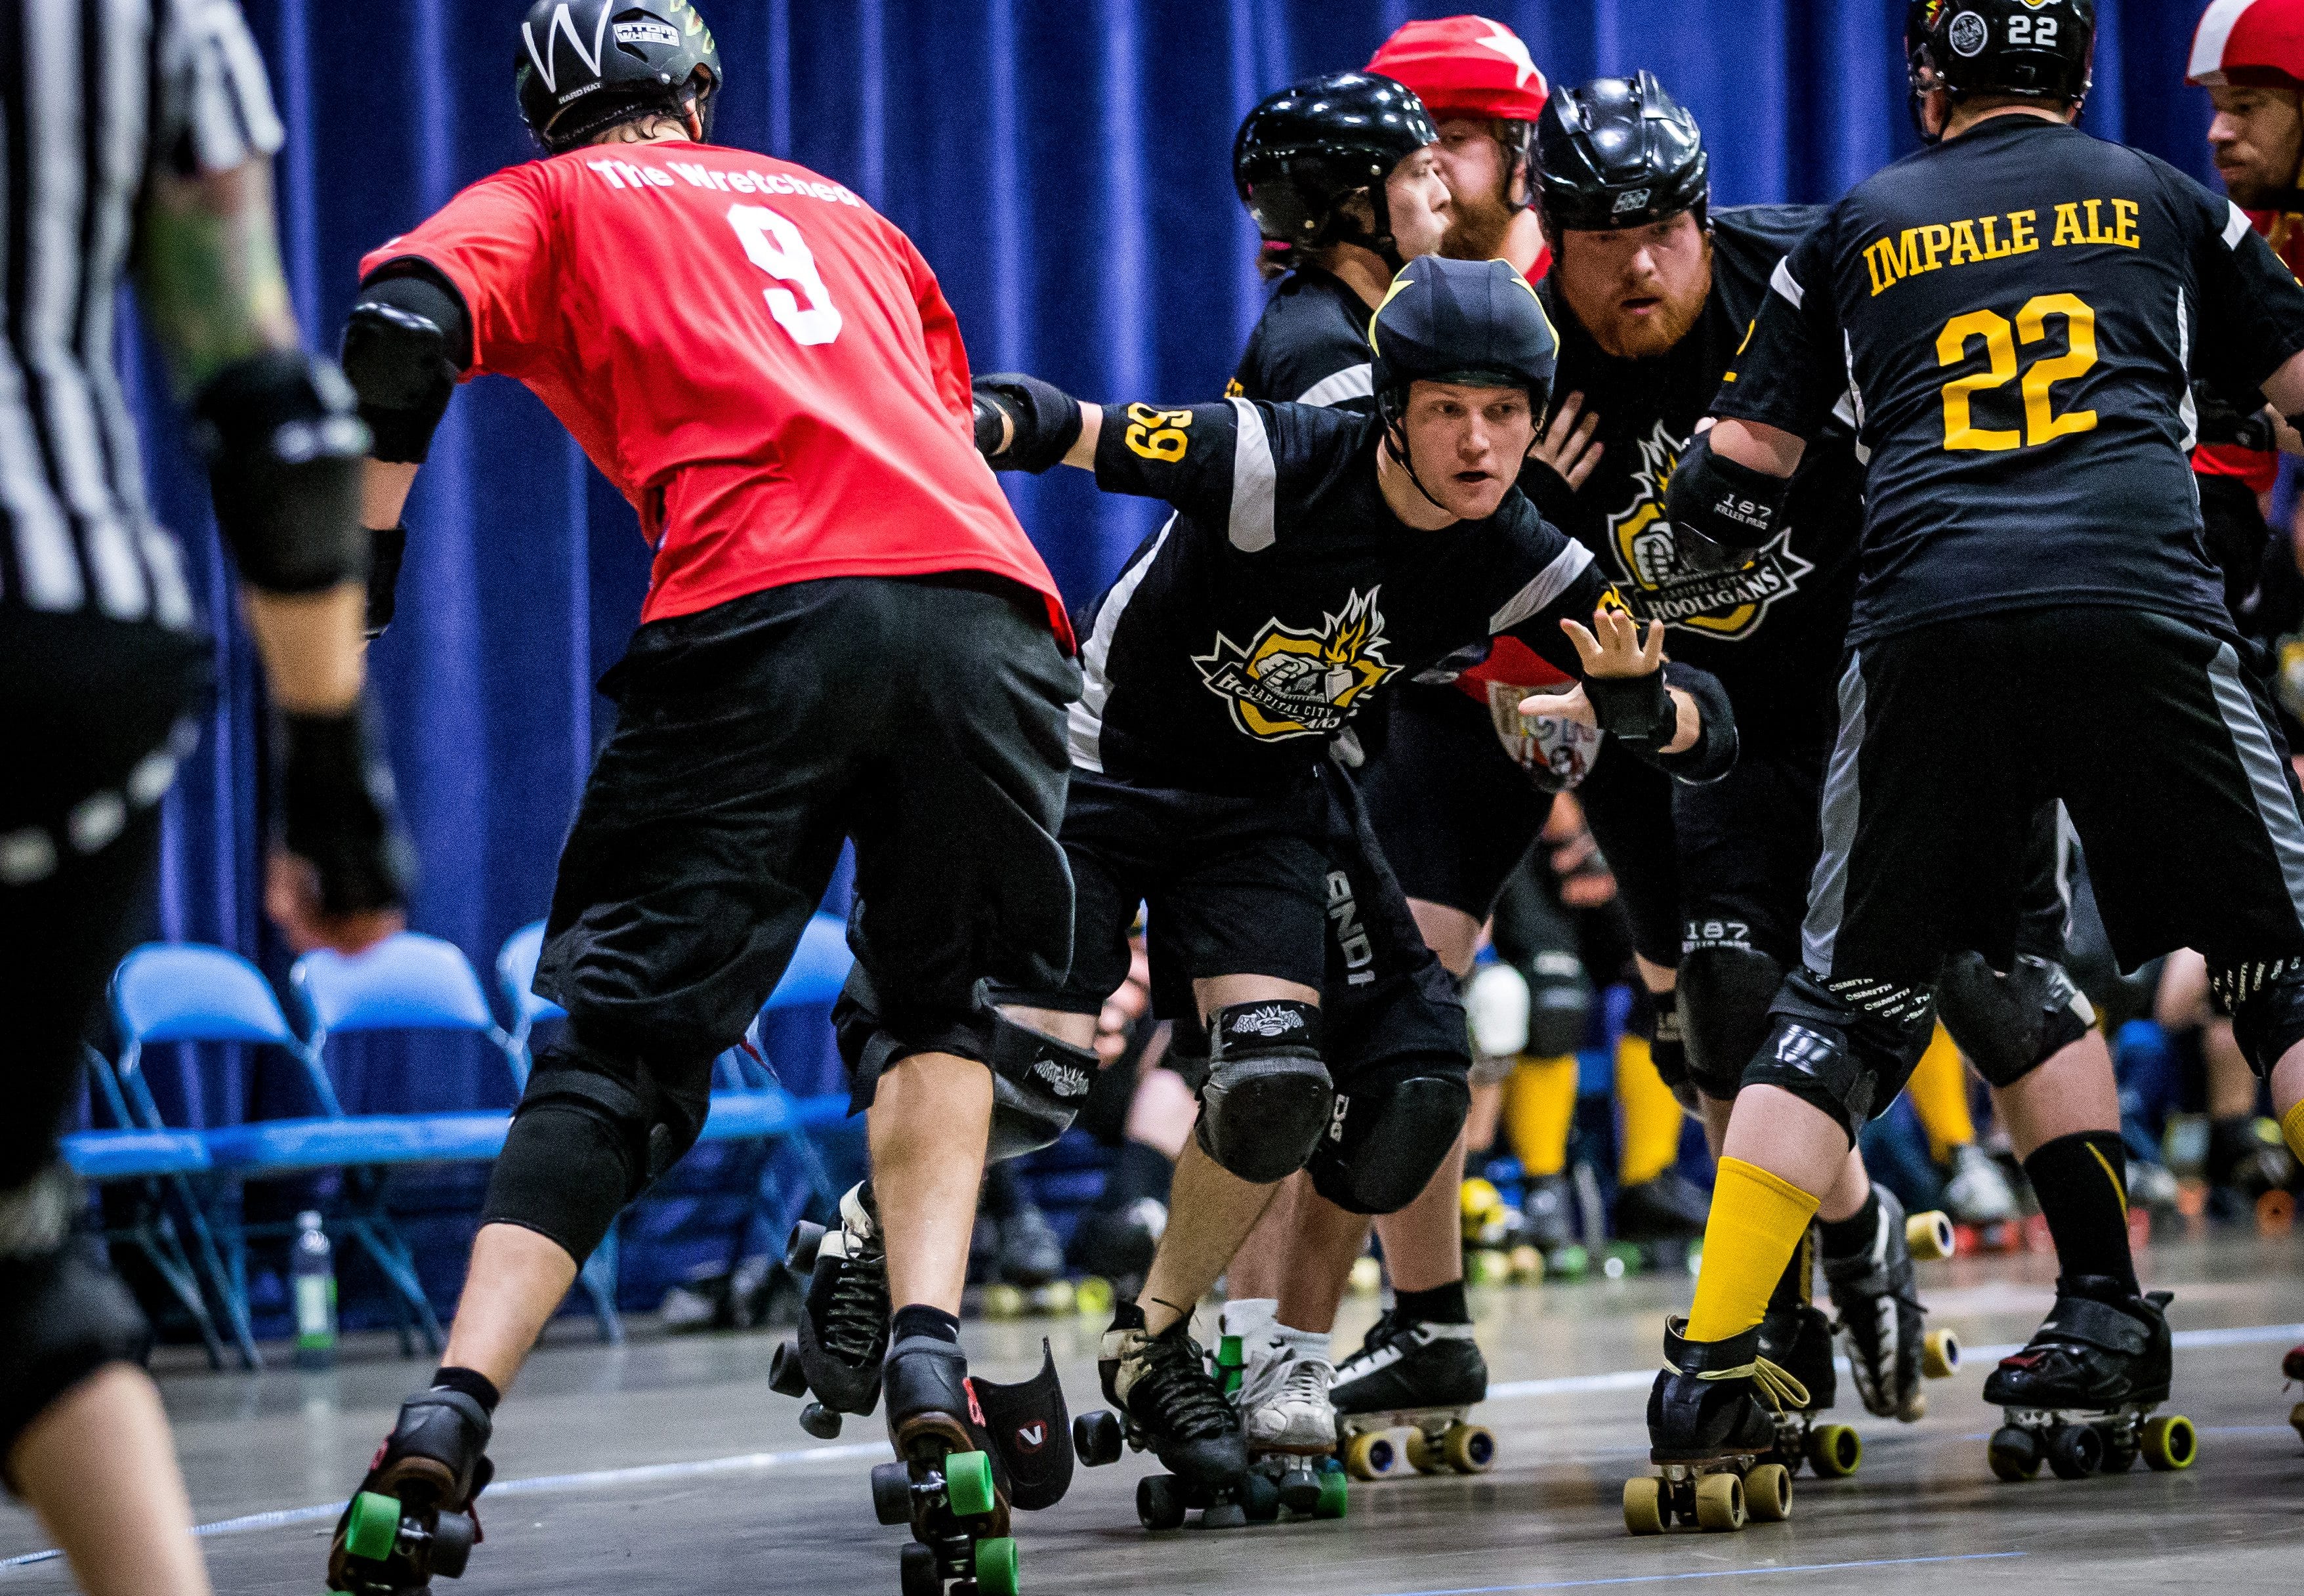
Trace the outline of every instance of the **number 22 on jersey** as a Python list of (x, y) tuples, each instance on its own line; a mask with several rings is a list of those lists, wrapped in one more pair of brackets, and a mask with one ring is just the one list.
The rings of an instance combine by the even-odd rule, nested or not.
[(750, 260), (781, 284), (762, 291), (769, 311), (796, 344), (806, 346), (829, 344), (838, 336), (843, 326), (840, 311), (833, 304), (812, 253), (796, 225), (778, 212), (759, 205), (736, 204), (725, 215)]
[[(1943, 386), (1945, 450), (2006, 451), (2094, 429), (2098, 419), (2094, 410), (2055, 412), (2051, 389), (2054, 384), (2080, 378), (2097, 362), (2093, 307), (2069, 293), (2037, 295), (2021, 307), (2013, 324), (1993, 310), (1978, 310), (1951, 318), (1939, 334), (1935, 346), (1940, 367), (1954, 367), (1970, 360), (1969, 346), (1980, 339), (1987, 365), (1984, 370), (1952, 379)], [(2037, 358), (2023, 371), (2020, 386), (2025, 417), (2024, 429), (1978, 428), (1974, 421), (1971, 404), (1978, 395), (1997, 391), (2019, 377), (2018, 349), (2047, 342), (2050, 318), (2063, 318), (2065, 352)]]

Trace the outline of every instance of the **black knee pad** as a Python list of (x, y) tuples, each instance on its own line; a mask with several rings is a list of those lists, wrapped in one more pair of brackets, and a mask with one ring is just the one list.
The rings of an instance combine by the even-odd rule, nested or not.
[(1770, 1008), (1783, 983), (1784, 971), (1775, 959), (1749, 947), (1709, 943), (1683, 950), (1679, 968), (1677, 995), (1690, 1080), (1707, 1096), (1720, 1100), (1732, 1099), (1770, 1029)]
[(1211, 1015), (1208, 1076), (1200, 1091), (1202, 1109), (1194, 1134), (1204, 1153), (1237, 1178), (1260, 1185), (1278, 1182), (1303, 1167), (1329, 1125), (1334, 1099), (1332, 1080), (1316, 1043), (1317, 1010), (1313, 1005), (1283, 999), (1227, 1006)]
[(2235, 1039), (2256, 1074), (2266, 1077), (2288, 1050), (2304, 1040), (2304, 958), (2293, 958), (2214, 968), (2209, 978), (2214, 998), (2232, 1016)]
[(561, 1244), (580, 1264), (597, 1248), (621, 1211), (673, 1167), (698, 1140), (709, 1108), (710, 1061), (653, 1061), (601, 1048), (574, 1037), (546, 1051), (535, 1065), (490, 1181), (481, 1223), (512, 1222)]
[(1963, 951), (1946, 959), (1938, 981), (1938, 1010), (1948, 1033), (1986, 1081), (1995, 1088), (2012, 1087), (2049, 1058), (2086, 1034), (2095, 1023), (2095, 1011), (2062, 964), (2033, 955), (2019, 955), (2006, 976), (1994, 971), (1980, 953)]
[(1742, 1074), (1742, 1085), (1767, 1084), (1785, 1090), (1839, 1121), (1853, 1142), (1865, 1123), (1891, 1104), (1909, 1077), (1933, 1031), (1934, 1007), (1927, 990), (1858, 978), (1825, 981), (1798, 969), (1786, 979), (1768, 1013), (1769, 1031)]
[(1461, 1133), (1470, 1103), (1466, 1060), (1458, 1057), (1406, 1060), (1371, 1071), (1334, 1097), (1329, 1126), (1305, 1166), (1315, 1188), (1325, 1199), (1349, 1211), (1371, 1215), (1393, 1213), (1407, 1206), (1425, 1189)]
[(73, 1237), (72, 1228), (81, 1205), (79, 1184), (60, 1166), (54, 1166), (24, 1185), (0, 1194), (0, 1459), (4, 1459), (26, 1429), (60, 1397), (97, 1371), (114, 1363), (142, 1363), (151, 1348), (149, 1327), (127, 1289), (101, 1261), (91, 1242)]
[(1581, 956), (1571, 950), (1538, 950), (1521, 968), (1529, 983), (1530, 1008), (1527, 1052), (1535, 1057), (1553, 1057), (1572, 1053), (1581, 1047), (1588, 1030), (1594, 990)]

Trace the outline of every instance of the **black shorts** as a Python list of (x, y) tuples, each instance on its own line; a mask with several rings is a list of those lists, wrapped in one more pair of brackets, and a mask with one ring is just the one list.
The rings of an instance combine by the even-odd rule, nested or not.
[(0, 966), (8, 972), (7, 1113), (0, 1117), (0, 1193), (21, 1185), (54, 1160), (60, 1122), (82, 1082), (81, 1035), (117, 963), (134, 942), (148, 909), (159, 843), (159, 800), (195, 742), (210, 674), (204, 637), (80, 614), (61, 615), (0, 610)]
[(858, 897), (849, 938), (875, 991), (887, 996), (882, 1028), (918, 1045), (944, 1045), (953, 1023), (975, 1012), (979, 981), (1034, 987), (1060, 980), (1070, 955), (1072, 895), (1056, 835), (1066, 784), (1065, 706), (1080, 689), (1080, 673), (1050, 632), (1041, 598), (999, 577), (958, 573), (916, 579), (845, 577), (780, 587), (643, 627), (601, 688), (618, 701), (617, 721), (594, 767), (561, 860), (536, 989), (563, 1005), (589, 1042), (694, 1071), (739, 1040), (781, 974), (833, 874), (844, 837), (855, 843)]
[(2023, 917), (2028, 853), (2037, 854), (2041, 809), (2060, 798), (2085, 848), (2096, 899), (2117, 963), (2125, 970), (2180, 946), (2200, 949), (2213, 966), (2304, 955), (2304, 811), (2264, 683), (2231, 641), (2167, 616), (2104, 606), (1993, 615), (1919, 628), (1852, 649), (1840, 681), (1841, 727), (1821, 805), (1824, 848), (1802, 938), (1807, 967), (1825, 980), (1858, 977), (1915, 988), (1929, 985), (1946, 950), (1970, 947), (2006, 970)]

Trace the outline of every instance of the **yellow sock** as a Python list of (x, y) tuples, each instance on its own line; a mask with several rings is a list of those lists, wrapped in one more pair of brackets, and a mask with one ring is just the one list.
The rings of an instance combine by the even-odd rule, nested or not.
[(1615, 1082), (1621, 1117), (1619, 1181), (1623, 1185), (1640, 1184), (1655, 1178), (1677, 1161), (1684, 1112), (1654, 1065), (1649, 1041), (1629, 1034), (1620, 1040), (1615, 1058)]
[(1976, 1131), (1970, 1108), (1965, 1065), (1954, 1043), (1940, 1023), (1914, 1071), (1908, 1086), (1912, 1103), (1929, 1141), (1932, 1158), (1940, 1165), (1949, 1160), (1952, 1148), (1974, 1142)]
[(2300, 1162), (2304, 1162), (2304, 1099), (2300, 1099), (2282, 1119), (2282, 1131), (2286, 1145)]
[(1506, 1129), (1512, 1150), (1530, 1176), (1558, 1175), (1564, 1167), (1577, 1098), (1579, 1061), (1571, 1054), (1546, 1057), (1520, 1057), (1515, 1063), (1509, 1081), (1505, 1106)]
[(1820, 1200), (1765, 1169), (1732, 1158), (1719, 1160), (1700, 1272), (1685, 1334), (1690, 1340), (1712, 1341), (1732, 1337), (1758, 1324), (1773, 1291), (1817, 1209)]

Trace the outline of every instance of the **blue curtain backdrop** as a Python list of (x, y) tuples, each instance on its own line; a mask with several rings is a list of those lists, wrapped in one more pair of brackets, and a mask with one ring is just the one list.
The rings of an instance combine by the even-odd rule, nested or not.
[[(791, 157), (853, 187), (910, 233), (942, 277), (979, 369), (1025, 368), (1088, 396), (1191, 399), (1218, 393), (1261, 306), (1251, 233), (1230, 186), (1232, 132), (1257, 98), (1296, 77), (1360, 65), (1391, 29), (1452, 6), (1341, 0), (703, 0), (727, 72), (717, 139)], [(414, 497), (399, 620), (371, 654), (401, 790), (424, 864), (412, 921), (464, 947), (485, 971), (506, 933), (545, 911), (558, 844), (610, 708), (592, 690), (633, 628), (648, 565), (632, 516), (538, 402), (508, 381), (472, 385), (453, 406)], [(333, 346), (365, 251), (425, 216), (464, 184), (533, 154), (511, 95), (519, 0), (245, 0), (290, 131), (277, 174), (284, 242), (296, 309), (314, 337)], [(1555, 82), (1651, 68), (1704, 123), (1718, 203), (1827, 200), (1915, 145), (1904, 110), (1898, 0), (1536, 0), (1491, 5)], [(158, 505), (191, 541), (225, 665), (226, 707), (169, 802), (158, 932), (238, 947), (281, 974), (285, 960), (260, 921), (260, 772), (249, 648), (225, 624), (225, 573), (162, 380), (131, 343)], [(2101, 0), (2096, 88), (2085, 124), (2206, 175), (2207, 96), (2181, 82), (2196, 6), (2188, 0)], [(1153, 523), (1148, 504), (1097, 497), (1083, 475), (1003, 480), (1072, 601), (1089, 598)], [(375, 1045), (346, 1056), (346, 1103), (357, 1110), (509, 1102), (501, 1065), (476, 1047)], [(305, 1108), (285, 1071), (232, 1053), (188, 1058), (159, 1082), (165, 1102), (200, 1124)], [(796, 1035), (781, 1060), (800, 1087), (831, 1083), (820, 1045)]]

